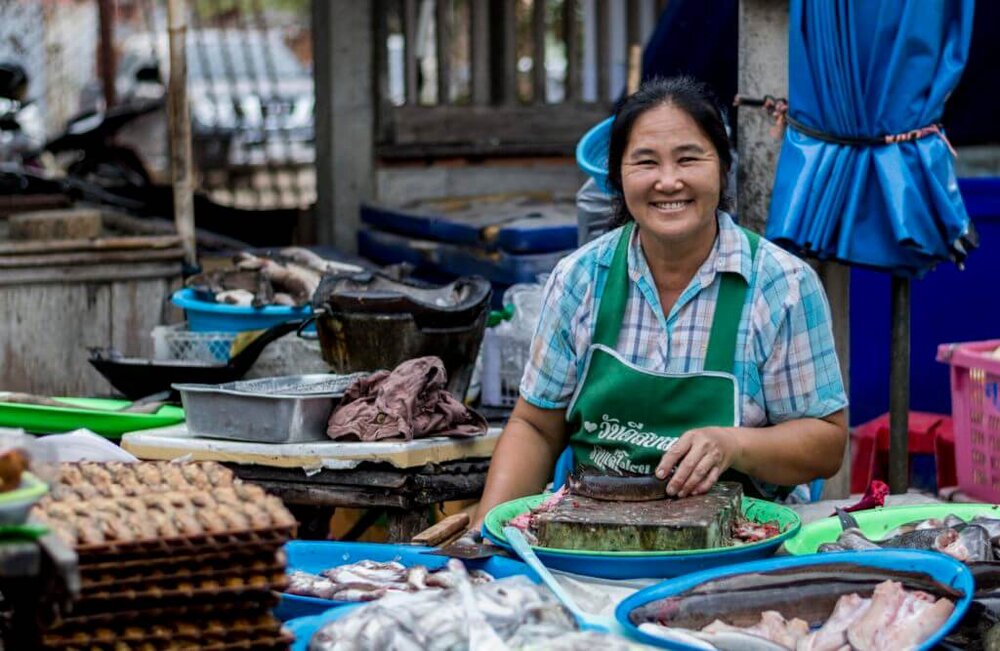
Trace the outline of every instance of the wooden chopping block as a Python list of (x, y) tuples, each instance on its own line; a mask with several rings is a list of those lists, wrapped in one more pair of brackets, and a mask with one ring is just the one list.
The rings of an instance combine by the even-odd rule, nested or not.
[(533, 520), (535, 533), (542, 547), (599, 551), (671, 551), (714, 548), (728, 545), (731, 540), (731, 526), (741, 513), (742, 488), (738, 483), (720, 482), (706, 494), (679, 499), (666, 499), (641, 502), (616, 502), (600, 500), (569, 494), (548, 511), (536, 513)]
[(99, 237), (102, 231), (102, 219), (100, 210), (88, 209), (70, 209), (28, 212), (11, 215), (8, 219), (8, 237), (12, 240), (46, 240), (91, 239)]

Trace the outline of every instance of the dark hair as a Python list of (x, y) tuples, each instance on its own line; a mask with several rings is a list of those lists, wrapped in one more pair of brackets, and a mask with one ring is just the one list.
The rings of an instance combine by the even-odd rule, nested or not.
[(644, 82), (636, 92), (624, 98), (616, 108), (609, 138), (608, 173), (608, 184), (612, 189), (613, 226), (620, 226), (633, 219), (624, 201), (621, 168), (623, 158), (635, 121), (645, 112), (662, 105), (671, 105), (687, 113), (705, 134), (716, 149), (720, 163), (720, 209), (728, 210), (727, 179), (732, 163), (732, 155), (729, 138), (726, 130), (725, 113), (713, 91), (707, 84), (685, 75), (666, 78), (657, 77)]

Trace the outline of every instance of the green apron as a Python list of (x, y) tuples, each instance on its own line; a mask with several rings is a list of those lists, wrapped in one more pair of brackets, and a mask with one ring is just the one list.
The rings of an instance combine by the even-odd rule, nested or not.
[[(695, 373), (668, 373), (638, 368), (624, 359), (615, 349), (624, 315), (629, 291), (627, 255), (634, 224), (630, 223), (622, 229), (597, 313), (595, 329), (581, 381), (567, 412), (567, 425), (576, 466), (589, 466), (608, 472), (652, 474), (664, 453), (688, 430), (702, 427), (739, 425), (739, 392), (737, 380), (733, 373), (737, 335), (748, 287), (742, 275), (726, 272), (722, 277), (710, 334), (704, 371)], [(723, 478), (740, 481), (749, 495), (760, 495), (760, 491), (748, 478), (728, 470)], [(759, 237), (754, 233), (745, 231), (750, 243), (751, 259), (755, 258)]]

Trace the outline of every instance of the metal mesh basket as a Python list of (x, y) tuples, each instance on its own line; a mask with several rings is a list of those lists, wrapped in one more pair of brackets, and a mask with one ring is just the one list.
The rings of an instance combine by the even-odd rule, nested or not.
[(154, 327), (151, 333), (154, 343), (154, 358), (160, 360), (181, 360), (226, 363), (230, 357), (230, 352), (234, 341), (239, 332), (193, 332), (186, 329), (186, 324), (171, 325)]

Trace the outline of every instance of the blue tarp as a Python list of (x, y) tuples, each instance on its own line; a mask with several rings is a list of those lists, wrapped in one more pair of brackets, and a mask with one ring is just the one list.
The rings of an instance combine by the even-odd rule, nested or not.
[[(810, 256), (891, 271), (901, 275), (920, 275), (942, 260), (963, 261), (975, 237), (958, 189), (951, 153), (944, 138), (932, 135), (910, 142), (876, 146), (834, 144), (789, 127), (785, 131), (774, 187), (766, 235), (770, 239)], [(946, 98), (957, 85), (967, 59), (972, 30), (974, 0), (927, 2), (920, 0), (834, 0), (819, 2), (792, 0), (790, 8), (789, 59), (789, 117), (812, 130), (849, 138), (870, 138), (906, 132), (940, 122)]]

